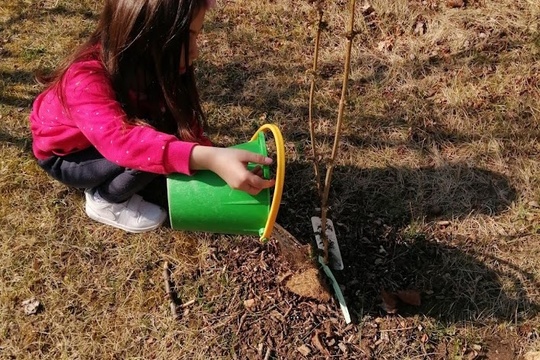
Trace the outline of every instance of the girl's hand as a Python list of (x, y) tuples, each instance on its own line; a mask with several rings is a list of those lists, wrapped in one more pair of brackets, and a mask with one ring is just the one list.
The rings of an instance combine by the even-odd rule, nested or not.
[(252, 172), (247, 169), (247, 164), (252, 163), (264, 165), (268, 165), (272, 163), (272, 159), (258, 154), (243, 150), (237, 149), (210, 147), (198, 145), (193, 148), (190, 161), (190, 167), (194, 170), (211, 170), (223, 179), (231, 188), (244, 191), (252, 195), (256, 195), (262, 190), (271, 187), (275, 185), (275, 180), (267, 180), (262, 178), (260, 168), (256, 167)]

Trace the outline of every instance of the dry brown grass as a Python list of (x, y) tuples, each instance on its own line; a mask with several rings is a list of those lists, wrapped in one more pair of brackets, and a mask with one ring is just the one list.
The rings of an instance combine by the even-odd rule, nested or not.
[[(540, 105), (540, 2), (533, 0), (470, 0), (464, 8), (448, 8), (445, 1), (373, 0), (367, 13), (358, 6), (358, 19), (343, 139), (330, 198), (331, 212), (347, 269), (337, 275), (356, 321), (349, 338), (348, 358), (399, 359), (517, 358), (539, 347), (540, 269)], [(245, 237), (182, 233), (165, 228), (150, 234), (129, 235), (92, 222), (84, 216), (82, 193), (54, 182), (38, 169), (31, 154), (27, 118), (33, 98), (39, 91), (31, 76), (36, 69), (49, 69), (91, 31), (100, 8), (94, 1), (3, 0), (0, 6), (0, 350), (0, 359), (85, 359), (154, 358), (159, 359), (258, 358), (263, 342), (276, 358), (299, 358), (298, 347), (305, 343), (312, 349), (311, 358), (323, 357), (303, 328), (290, 325), (286, 342), (271, 342), (265, 332), (242, 326), (242, 322), (263, 322), (282, 301), (273, 298), (272, 306), (249, 312), (242, 302), (253, 295), (250, 285), (271, 270), (261, 267), (247, 269), (233, 259), (248, 249), (263, 259), (266, 248)], [(229, 144), (247, 140), (263, 121), (278, 124), (285, 135), (289, 160), (284, 201), (278, 221), (306, 243), (313, 238), (309, 219), (317, 205), (309, 156), (307, 105), (316, 13), (308, 1), (222, 1), (206, 23), (199, 65), (200, 87), (216, 143)], [(330, 1), (324, 13), (329, 29), (323, 33), (315, 112), (319, 150), (329, 154), (341, 85), (345, 41), (341, 35), (347, 18), (345, 1)], [(418, 309), (401, 309), (398, 316), (387, 316), (379, 307), (381, 290), (419, 289), (423, 305)], [(164, 259), (174, 264), (177, 289), (183, 301), (196, 300), (177, 322), (170, 315), (159, 266)], [(39, 315), (25, 316), (20, 303), (35, 296), (44, 305)], [(290, 311), (298, 318), (311, 304), (306, 300)], [(326, 320), (323, 316), (310, 329), (315, 329)], [(339, 348), (333, 355), (344, 356)]]

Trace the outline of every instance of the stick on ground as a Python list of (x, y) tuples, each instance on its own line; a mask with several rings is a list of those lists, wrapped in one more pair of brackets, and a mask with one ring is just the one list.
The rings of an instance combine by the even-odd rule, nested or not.
[(165, 289), (168, 296), (169, 304), (172, 315), (175, 320), (178, 319), (178, 314), (176, 302), (176, 296), (173, 290), (172, 289), (172, 285), (170, 277), (170, 269), (168, 261), (163, 262), (163, 276), (165, 285)]

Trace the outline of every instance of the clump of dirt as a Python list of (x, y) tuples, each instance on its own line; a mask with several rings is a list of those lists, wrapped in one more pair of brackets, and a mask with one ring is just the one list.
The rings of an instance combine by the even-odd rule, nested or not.
[(324, 302), (329, 302), (331, 298), (330, 293), (319, 271), (316, 267), (311, 267), (294, 274), (286, 283), (286, 288), (290, 291), (300, 296)]
[(324, 302), (328, 302), (332, 297), (325, 280), (321, 274), (315, 260), (314, 252), (309, 244), (302, 244), (285, 229), (276, 223), (274, 231), (274, 238), (276, 239), (281, 256), (294, 272), (290, 276), (286, 282), (285, 285), (288, 290), (300, 296)]
[(314, 263), (313, 259), (315, 258), (310, 245), (301, 243), (290, 233), (284, 228), (278, 224), (275, 224), (272, 236), (276, 241), (280, 253), (291, 269), (296, 270), (301, 270), (313, 267)]

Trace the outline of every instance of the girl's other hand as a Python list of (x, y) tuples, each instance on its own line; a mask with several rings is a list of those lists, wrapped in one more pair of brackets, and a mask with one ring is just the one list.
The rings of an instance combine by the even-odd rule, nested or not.
[(252, 172), (247, 169), (247, 163), (253, 163), (263, 165), (268, 165), (272, 163), (272, 159), (252, 152), (238, 149), (210, 147), (198, 145), (194, 147), (191, 155), (190, 164), (192, 170), (211, 170), (223, 179), (231, 188), (244, 191), (252, 195), (256, 195), (262, 190), (271, 187), (275, 185), (275, 180), (267, 180), (261, 177), (262, 173), (260, 167), (256, 167)]

